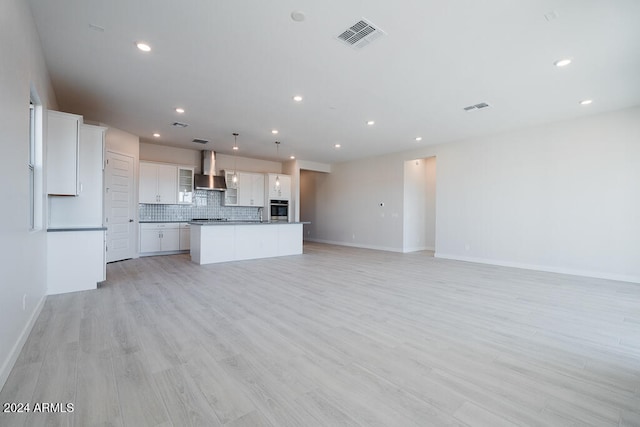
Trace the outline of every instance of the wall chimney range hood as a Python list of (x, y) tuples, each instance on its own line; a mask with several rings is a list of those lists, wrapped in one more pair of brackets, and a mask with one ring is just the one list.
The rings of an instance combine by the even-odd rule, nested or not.
[(194, 174), (194, 187), (198, 190), (208, 190), (223, 191), (227, 188), (224, 176), (219, 176), (215, 175), (215, 165), (216, 155), (214, 151), (208, 150), (204, 150), (201, 152), (202, 160), (202, 174)]

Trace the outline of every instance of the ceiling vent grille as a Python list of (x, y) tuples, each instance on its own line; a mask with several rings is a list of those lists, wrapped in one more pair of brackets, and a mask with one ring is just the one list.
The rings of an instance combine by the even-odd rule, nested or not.
[(200, 144), (206, 144), (210, 141), (204, 139), (194, 138), (192, 141), (192, 142)]
[(355, 49), (361, 49), (380, 37), (386, 34), (383, 30), (380, 29), (365, 18), (360, 20), (337, 36), (338, 40)]
[(185, 128), (189, 125), (188, 124), (180, 122), (174, 122), (173, 121), (172, 126), (176, 127)]
[(468, 106), (463, 108), (463, 110), (468, 112), (486, 108), (491, 106), (487, 103), (484, 102)]

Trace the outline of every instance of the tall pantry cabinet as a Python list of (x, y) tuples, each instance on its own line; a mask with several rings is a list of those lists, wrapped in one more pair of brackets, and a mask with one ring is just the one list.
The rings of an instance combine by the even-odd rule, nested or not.
[(97, 283), (105, 280), (106, 274), (104, 245), (105, 237), (105, 229), (103, 225), (103, 192), (104, 140), (106, 128), (84, 124), (81, 116), (53, 111), (49, 111), (46, 138), (47, 159), (46, 166), (48, 205), (47, 236), (47, 293), (50, 295), (98, 288)]

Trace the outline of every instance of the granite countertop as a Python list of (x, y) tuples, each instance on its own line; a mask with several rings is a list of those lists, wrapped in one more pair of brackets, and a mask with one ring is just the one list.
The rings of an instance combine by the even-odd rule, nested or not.
[(78, 226), (76, 227), (72, 226), (70, 227), (51, 227), (47, 228), (47, 232), (66, 232), (87, 231), (106, 231), (108, 227), (100, 226)]
[(142, 223), (187, 223), (191, 221), (192, 220), (140, 220), (137, 222)]

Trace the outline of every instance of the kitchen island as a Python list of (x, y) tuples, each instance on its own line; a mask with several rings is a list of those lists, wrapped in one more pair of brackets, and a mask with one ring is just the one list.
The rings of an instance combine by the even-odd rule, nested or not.
[(271, 222), (213, 221), (191, 221), (190, 226), (190, 237), (191, 260), (197, 264), (204, 264), (302, 254), (303, 222)]

